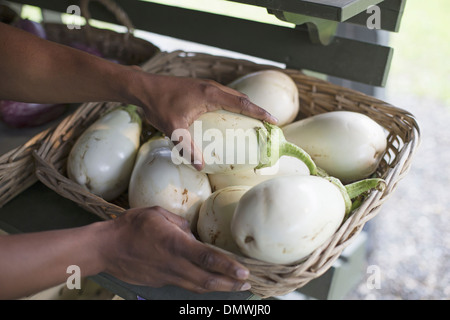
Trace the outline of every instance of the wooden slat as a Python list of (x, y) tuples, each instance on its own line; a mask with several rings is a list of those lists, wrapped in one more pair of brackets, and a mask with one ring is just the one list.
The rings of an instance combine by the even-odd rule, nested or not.
[[(381, 29), (387, 31), (398, 32), (406, 3), (406, 0), (385, 0), (378, 5), (381, 10)], [(362, 25), (366, 25), (367, 19), (371, 16), (365, 11), (347, 20), (346, 22), (351, 23)]]
[(367, 9), (371, 5), (378, 4), (384, 0), (277, 0), (227, 0), (230, 1), (264, 7), (270, 9), (302, 14), (330, 20), (342, 22), (358, 14)]
[(349, 4), (349, 1), (337, 1), (333, 0), (325, 1), (302, 1), (294, 0), (290, 2), (263, 0), (227, 0), (237, 2), (266, 7), (269, 11), (276, 10), (302, 14), (329, 20), (343, 22), (347, 22), (366, 26), (367, 20), (370, 16), (367, 12), (367, 8), (372, 5), (378, 5), (381, 11), (381, 30), (398, 32), (400, 23), (406, 2), (406, 0), (363, 1), (354, 2)]
[[(128, 0), (117, 0), (116, 2), (125, 9), (136, 28), (177, 38), (243, 53), (253, 56), (284, 63), (290, 68), (301, 69), (306, 69), (375, 86), (385, 86), (393, 49), (388, 47), (337, 37), (327, 46), (311, 44), (308, 32), (302, 29), (293, 29), (241, 19), (191, 10), (145, 2)], [(20, 0), (19, 2), (27, 3), (59, 11), (65, 11), (66, 6), (71, 4), (71, 0), (61, 0), (57, 2), (46, 0)], [(112, 22), (116, 20), (98, 3), (92, 3), (90, 7), (93, 18)]]

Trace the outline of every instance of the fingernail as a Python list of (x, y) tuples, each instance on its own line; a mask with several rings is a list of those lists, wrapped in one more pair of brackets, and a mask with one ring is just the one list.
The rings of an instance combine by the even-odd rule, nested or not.
[(192, 163), (193, 166), (196, 170), (201, 171), (204, 167), (204, 162), (202, 158), (199, 159), (201, 160), (195, 159)]
[(270, 119), (273, 124), (277, 124), (279, 121), (277, 118), (271, 115), (270, 118)]
[(250, 283), (246, 282), (241, 286), (241, 291), (246, 291), (250, 289), (251, 287)]
[(249, 275), (249, 271), (245, 269), (239, 269), (236, 271), (236, 275), (238, 279), (247, 279)]
[(202, 171), (203, 167), (203, 164), (199, 164), (193, 163), (192, 166), (198, 171)]

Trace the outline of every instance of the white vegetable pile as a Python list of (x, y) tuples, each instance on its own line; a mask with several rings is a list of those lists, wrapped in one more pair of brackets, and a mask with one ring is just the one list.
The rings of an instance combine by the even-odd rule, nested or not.
[(237, 161), (237, 151), (227, 157), (228, 148), (222, 154), (208, 148), (209, 138), (204, 135), (196, 136), (194, 125), (189, 128), (196, 144), (201, 147), (206, 166), (200, 173), (189, 164), (173, 162), (173, 141), (162, 135), (156, 135), (140, 145), (141, 123), (134, 106), (115, 109), (98, 120), (79, 137), (68, 158), (68, 176), (91, 192), (109, 201), (127, 191), (130, 207), (160, 206), (187, 219), (193, 231), (201, 241), (215, 245), (233, 253), (276, 264), (292, 264), (304, 259), (330, 238), (372, 188), (382, 190), (384, 183), (382, 179), (371, 178), (385, 153), (387, 143), (385, 130), (368, 116), (356, 112), (340, 111), (324, 113), (293, 122), (300, 110), (297, 86), (290, 77), (279, 71), (267, 70), (246, 75), (228, 85), (246, 94), (250, 99), (279, 119), (277, 127), (239, 114), (223, 111), (208, 112), (199, 117), (203, 131), (212, 129), (224, 134), (231, 129), (245, 130), (258, 162), (247, 161), (252, 153), (247, 150), (246, 161)]

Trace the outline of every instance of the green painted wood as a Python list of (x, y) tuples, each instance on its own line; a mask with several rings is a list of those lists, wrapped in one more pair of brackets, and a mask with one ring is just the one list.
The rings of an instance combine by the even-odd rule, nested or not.
[[(406, 0), (385, 0), (378, 5), (381, 10), (381, 29), (384, 30), (394, 32), (398, 32), (399, 30), (406, 3)], [(364, 11), (359, 14), (347, 20), (346, 22), (365, 26), (369, 17), (370, 17), (370, 13)]]
[[(385, 86), (392, 55), (392, 49), (388, 47), (337, 37), (327, 46), (313, 44), (309, 39), (308, 31), (302, 28), (294, 29), (214, 14), (145, 2), (128, 0), (115, 1), (124, 8), (136, 28), (233, 51), (278, 62), (285, 63), (288, 67), (298, 69), (306, 69), (375, 86)], [(65, 11), (66, 6), (70, 4), (71, 0), (61, 0), (57, 2), (46, 0), (20, 0), (19, 2), (35, 5), (59, 11)], [(116, 21), (113, 16), (97, 3), (92, 3), (90, 7), (93, 18), (112, 22)]]
[(20, 233), (35, 232), (83, 226), (101, 220), (97, 216), (84, 210), (75, 203), (67, 199), (62, 197), (41, 183), (37, 182), (29, 188), (4, 205), (0, 210), (0, 215), (1, 227), (6, 231), (10, 233)]
[(270, 9), (302, 14), (341, 22), (346, 20), (358, 14), (367, 9), (371, 5), (378, 4), (384, 0), (277, 0), (227, 0), (230, 1), (249, 4), (264, 7)]
[(311, 42), (315, 44), (319, 44), (328, 45), (333, 39), (336, 34), (339, 22), (330, 20), (327, 20), (319, 18), (295, 13), (279, 11), (274, 10), (273, 13), (280, 19), (292, 23), (296, 25), (301, 25), (305, 24), (308, 30), (310, 37)]
[(406, 1), (406, 0), (363, 1), (337, 1), (333, 0), (325, 1), (303, 1), (295, 0), (289, 1), (257, 0), (228, 0), (231, 1), (255, 5), (268, 8), (270, 14), (272, 10), (279, 11), (283, 11), (302, 14), (329, 20), (343, 22), (347, 22), (362, 25), (366, 25), (367, 19), (371, 16), (367, 12), (367, 8), (372, 5), (376, 5), (380, 7), (381, 11), (381, 30), (398, 32)]

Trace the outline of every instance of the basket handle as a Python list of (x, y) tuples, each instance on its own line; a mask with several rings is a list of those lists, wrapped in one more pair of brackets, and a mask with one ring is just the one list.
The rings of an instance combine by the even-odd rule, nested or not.
[(127, 29), (126, 38), (127, 40), (128, 36), (134, 32), (134, 27), (131, 21), (125, 11), (118, 5), (114, 1), (110, 0), (80, 0), (80, 4), (81, 14), (86, 20), (86, 26), (88, 33), (90, 29), (89, 20), (91, 17), (88, 7), (90, 1), (96, 1), (100, 3), (105, 6), (108, 10), (114, 14), (118, 22), (125, 26)]

